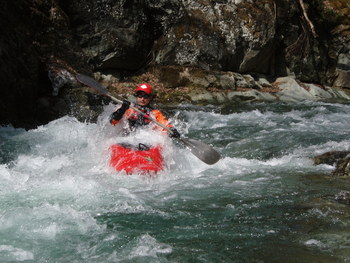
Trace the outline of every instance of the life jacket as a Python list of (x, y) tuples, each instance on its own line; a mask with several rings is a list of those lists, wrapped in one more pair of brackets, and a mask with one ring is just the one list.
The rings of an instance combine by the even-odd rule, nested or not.
[[(173, 127), (172, 126), (169, 122), (159, 110), (152, 107), (150, 105), (144, 106), (135, 105), (138, 109), (144, 113), (145, 115), (139, 113), (131, 108), (127, 109), (123, 116), (124, 117), (120, 120), (111, 119), (111, 124), (114, 125), (118, 124), (120, 121), (124, 119), (128, 121), (129, 127), (132, 131), (142, 126), (148, 125), (152, 122), (148, 117), (147, 119), (148, 116), (169, 128)], [(157, 125), (155, 126), (163, 131), (165, 131), (165, 130)]]

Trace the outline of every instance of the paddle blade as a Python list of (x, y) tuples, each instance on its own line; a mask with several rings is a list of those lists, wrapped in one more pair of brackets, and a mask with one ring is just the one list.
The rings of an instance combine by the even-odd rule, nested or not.
[(76, 77), (77, 80), (81, 83), (96, 90), (99, 94), (109, 97), (109, 98), (118, 103), (122, 103), (122, 101), (112, 96), (104, 86), (94, 79), (85, 75), (79, 74)]
[(210, 165), (214, 164), (219, 161), (221, 157), (219, 153), (211, 147), (203, 142), (192, 139), (183, 139), (181, 138), (182, 143), (197, 157), (204, 162)]
[(99, 82), (92, 78), (85, 75), (79, 74), (76, 77), (77, 80), (81, 83), (96, 90), (98, 92), (103, 95), (108, 95), (108, 92), (106, 88), (99, 83)]

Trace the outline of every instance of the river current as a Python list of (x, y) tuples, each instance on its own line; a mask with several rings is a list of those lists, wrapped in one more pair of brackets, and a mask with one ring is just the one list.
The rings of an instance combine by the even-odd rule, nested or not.
[[(219, 109), (212, 107), (199, 108), (186, 104), (170, 113), (183, 137), (193, 138), (210, 144), (221, 153), (222, 159), (214, 165), (209, 166), (199, 160), (179, 144), (150, 130), (143, 130), (128, 137), (122, 137), (120, 129), (108, 125), (108, 115), (114, 109), (112, 105), (107, 106), (96, 123), (82, 123), (71, 117), (64, 117), (29, 131), (7, 127), (0, 128), (0, 262), (180, 262), (350, 262), (350, 206), (337, 202), (337, 198), (350, 191), (349, 179), (330, 177), (334, 165), (313, 165), (312, 157), (332, 150), (350, 150), (350, 105), (309, 102), (297, 104), (271, 103), (259, 103)], [(120, 141), (163, 143), (167, 166), (165, 171), (152, 178), (135, 174), (131, 175), (119, 174), (108, 166), (109, 146)]]

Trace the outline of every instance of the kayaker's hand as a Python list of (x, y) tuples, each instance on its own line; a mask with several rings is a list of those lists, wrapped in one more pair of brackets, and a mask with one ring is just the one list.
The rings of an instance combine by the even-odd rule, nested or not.
[(123, 100), (122, 105), (121, 107), (114, 112), (113, 112), (111, 116), (110, 121), (113, 120), (119, 121), (123, 116), (126, 111), (130, 106), (130, 102), (126, 100)]
[(175, 128), (171, 127), (171, 129), (170, 127), (171, 133), (169, 133), (169, 137), (174, 138), (180, 138), (181, 135), (180, 134)]
[(130, 107), (130, 102), (126, 100), (123, 100), (121, 108), (122, 110), (123, 108), (124, 112)]

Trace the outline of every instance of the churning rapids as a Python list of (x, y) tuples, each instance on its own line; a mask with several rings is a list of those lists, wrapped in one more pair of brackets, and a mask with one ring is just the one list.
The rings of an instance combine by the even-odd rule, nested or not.
[[(126, 138), (118, 135), (119, 131), (108, 124), (108, 115), (113, 109), (112, 105), (106, 106), (97, 123), (82, 123), (71, 117), (64, 117), (30, 131), (8, 127), (0, 127), (0, 262), (254, 262), (350, 262), (350, 207), (335, 201), (336, 197), (350, 190), (349, 180), (345, 178), (333, 178), (328, 175), (335, 167), (327, 165), (314, 166), (310, 158), (331, 150), (350, 150), (350, 104), (312, 103), (295, 104), (254, 104), (242, 106), (238, 109), (226, 108), (219, 111), (213, 107), (199, 108), (184, 105), (175, 115), (175, 125), (184, 136), (205, 142), (215, 147), (222, 155), (222, 159), (214, 165), (208, 166), (200, 161), (187, 150), (161, 135), (145, 130)], [(167, 169), (153, 179), (138, 175), (118, 174), (108, 166), (108, 146), (123, 140), (164, 143)]]

